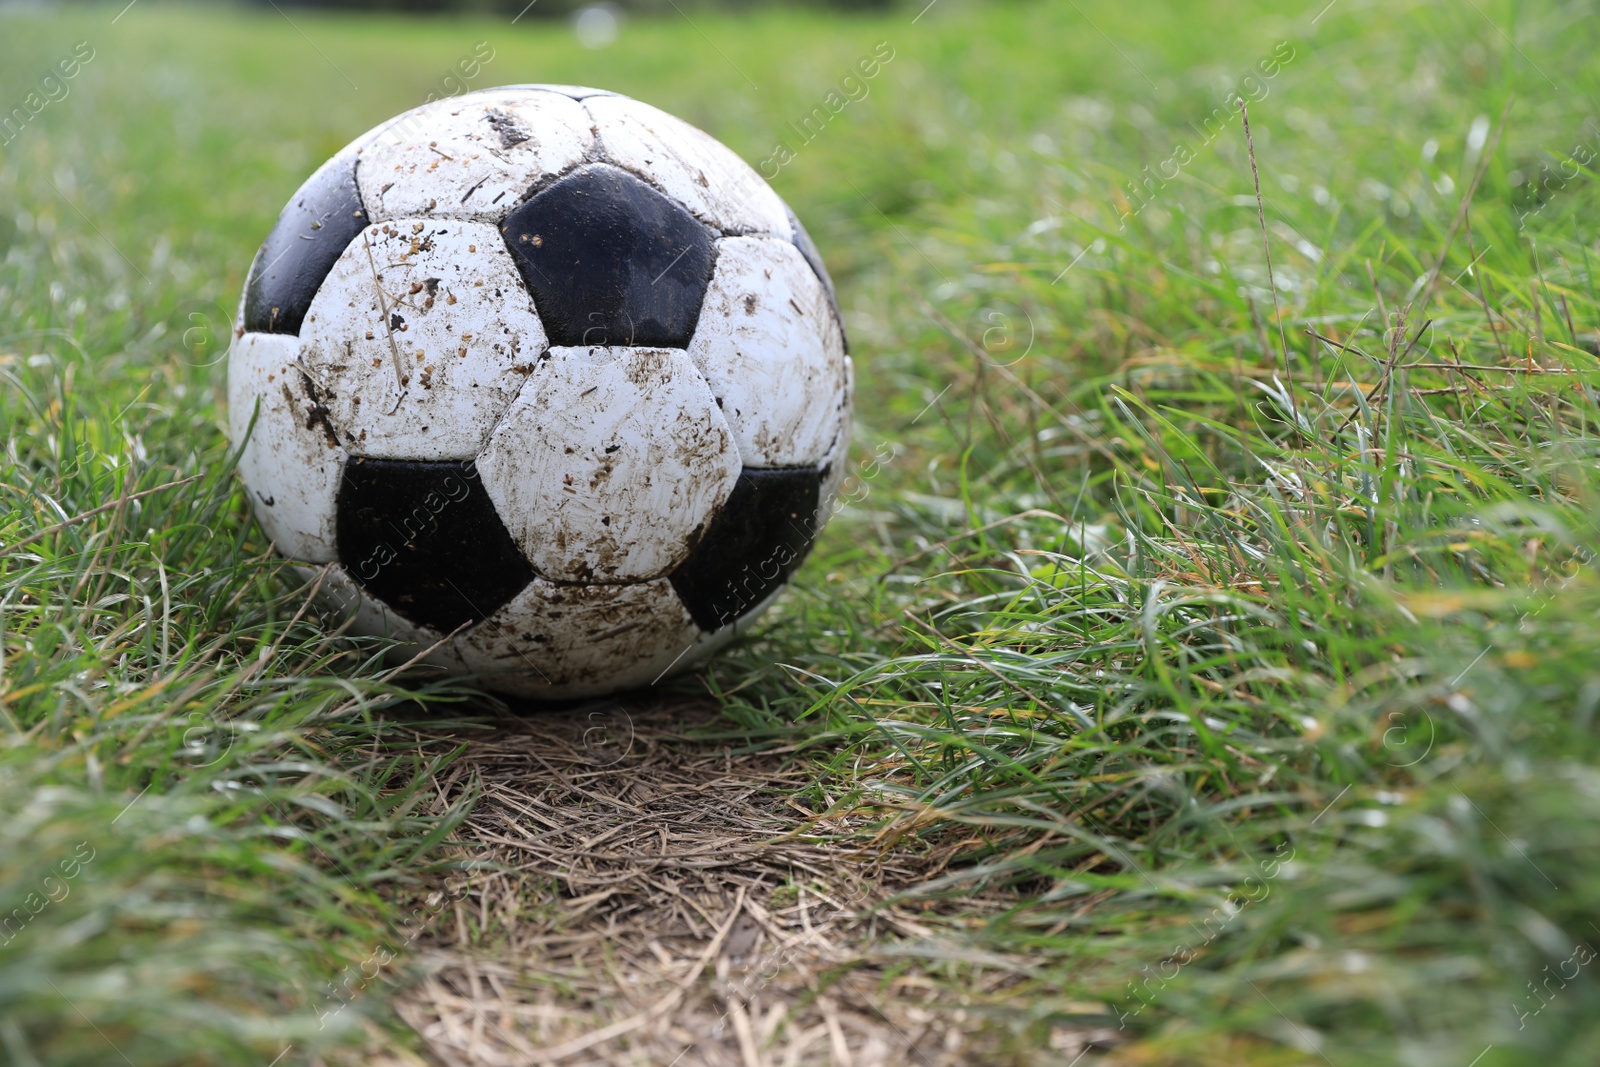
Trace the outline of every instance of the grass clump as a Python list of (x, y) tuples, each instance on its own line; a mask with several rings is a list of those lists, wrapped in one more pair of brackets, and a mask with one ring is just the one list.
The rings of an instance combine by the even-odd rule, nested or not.
[(114, 1049), (137, 1062), (241, 1062), (291, 1043), (308, 1050), (359, 1034), (373, 1009), (341, 978), (404, 928), (395, 902), (420, 891), (420, 874), (445, 862), (439, 846), (461, 811), (437, 805), (431, 779), (450, 752), (416, 746), (416, 725), (379, 713), (449, 696), (414, 692), (382, 680), (373, 651), (330, 638), (305, 611), (306, 595), (247, 543), (228, 453), (206, 421), (189, 429), (204, 448), (183, 448), (182, 412), (152, 404), (140, 412), (104, 412), (44, 363), (6, 367), (0, 418), (13, 432), (0, 503), (0, 529), (30, 532), (8, 538), (0, 562), (4, 666), (0, 695), (6, 741), (0, 752), (0, 807), (6, 814), (0, 851), (0, 898), (6, 902), (0, 981), (0, 1039), (14, 1063), (103, 1063)]

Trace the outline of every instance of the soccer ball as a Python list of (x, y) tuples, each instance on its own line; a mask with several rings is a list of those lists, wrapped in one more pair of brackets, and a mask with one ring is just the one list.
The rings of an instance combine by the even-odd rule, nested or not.
[(261, 525), (279, 552), (300, 564), (330, 564), (320, 587), (358, 633), (394, 638), (396, 658), (416, 656), (506, 693), (537, 698), (592, 696), (647, 684), (697, 661), (747, 628), (786, 585), (828, 516), (842, 478), (851, 425), (852, 368), (831, 280), (805, 230), (779, 196), (726, 146), (669, 114), (618, 94), (567, 86), (529, 84), (478, 92), (420, 106), (359, 138), (314, 173), (284, 210), (249, 272), (230, 355), (228, 401), (240, 472)]

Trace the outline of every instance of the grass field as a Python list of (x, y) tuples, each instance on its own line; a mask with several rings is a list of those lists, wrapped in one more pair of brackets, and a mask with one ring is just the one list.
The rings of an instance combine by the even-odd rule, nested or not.
[[(369, 1062), (666, 1062), (662, 1043), (687, 1042), (682, 1061), (1486, 1066), (1592, 1064), (1600, 1044), (1600, 778), (1600, 527), (1600, 296), (1595, 275), (1600, 24), (1585, 3), (1172, 0), (919, 5), (865, 17), (769, 10), (632, 21), (605, 51), (579, 49), (567, 24), (361, 18), (144, 3), (0, 11), (0, 111), (27, 110), (0, 148), (0, 1043), (16, 1065)], [(773, 183), (807, 222), (838, 282), (858, 371), (858, 425), (846, 504), (761, 634), (659, 692), (607, 709), (609, 755), (571, 744), (569, 708), (515, 714), (458, 682), (386, 672), (379, 648), (328, 633), (266, 546), (231, 475), (221, 391), (229, 322), (252, 252), (305, 174), (356, 134), (433, 93), (481, 41), (494, 51), (471, 88), (529, 80), (602, 84), (683, 114), (758, 164), (790, 150)], [(799, 851), (709, 875), (650, 997), (635, 996), (617, 897), (589, 896), (555, 853), (518, 870), (486, 830), (488, 813), (522, 811), (615, 834), (636, 806), (602, 791), (718, 779), (753, 834), (801, 844), (860, 874), (828, 953), (777, 952), (777, 985), (734, 997), (712, 931), (747, 898), (776, 945), (832, 883)], [(445, 1033), (445, 972), (483, 978), (505, 1009), (467, 1039)], [(809, 141), (792, 127), (881, 42), (894, 58)], [(837, 1022), (862, 997), (883, 1024)], [(660, 842), (706, 811), (662, 815)], [(77, 59), (74, 77), (39, 89), (57, 60)], [(592, 954), (547, 962), (581, 933)]]

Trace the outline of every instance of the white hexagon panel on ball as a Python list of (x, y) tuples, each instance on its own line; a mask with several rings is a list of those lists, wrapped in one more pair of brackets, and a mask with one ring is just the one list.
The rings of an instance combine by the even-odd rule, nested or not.
[(647, 104), (621, 95), (589, 98), (583, 103), (593, 118), (603, 157), (651, 182), (713, 228), (724, 233), (764, 233), (787, 237), (792, 232), (784, 203), (759, 175), (729, 148), (696, 127)]
[(504, 85), (488, 91), (495, 92), (511, 92), (525, 90), (536, 90), (557, 93), (578, 101), (597, 96), (616, 96), (614, 91), (597, 88), (560, 83), (523, 83)]
[(380, 130), (362, 150), (357, 172), (361, 195), (374, 222), (407, 216), (459, 217), (497, 221), (504, 217), (534, 182), (565, 171), (587, 157), (594, 147), (591, 119), (581, 103), (561, 93), (532, 88), (489, 90), (429, 103), (400, 116)]
[(741, 618), (710, 634), (697, 627), (667, 579), (624, 584), (575, 585), (535, 579), (521, 594), (481, 624), (456, 638), (453, 654), (489, 688), (534, 699), (564, 699), (651, 685), (684, 671), (751, 630), (758, 619), (780, 594), (774, 593)]
[[(849, 456), (853, 426), (853, 362), (845, 356), (845, 391), (837, 401), (837, 431), (821, 464), (822, 476), (815, 529), (820, 531), (837, 512), (855, 500), (841, 500), (839, 494), (851, 471)], [(869, 477), (875, 477), (882, 464), (891, 461), (895, 453), (892, 445), (880, 444), (873, 457), (862, 460), (860, 474), (861, 490), (853, 490), (853, 495), (866, 493), (865, 484)]]
[(524, 591), (489, 618), (457, 639), (458, 652), (465, 664), (491, 686), (532, 698), (560, 698), (649, 685), (680, 664), (688, 662), (702, 636), (667, 580), (619, 584), (575, 585), (536, 578)]
[(237, 466), (263, 530), (283, 556), (313, 562), (329, 562), (335, 559), (335, 498), (347, 455), (339, 444), (319, 390), (298, 361), (300, 342), (296, 337), (278, 334), (245, 334), (235, 340), (229, 352), (228, 385), (230, 433), (234, 448), (245, 445)]
[(346, 248), (313, 299), (301, 330), (304, 364), (319, 385), (351, 455), (422, 460), (468, 459), (476, 454), (491, 426), (507, 409), (547, 344), (532, 299), (494, 226), (451, 219), (402, 219), (370, 225)]
[(820, 463), (840, 433), (840, 398), (847, 382), (843, 335), (824, 286), (793, 243), (770, 238), (735, 237), (719, 240), (714, 274), (688, 351), (711, 387), (747, 465), (758, 467), (796, 467)]
[(708, 386), (683, 351), (635, 348), (553, 348), (490, 438), (477, 467), (502, 520), (539, 575), (561, 581), (636, 581), (662, 576), (688, 555), (700, 532), (732, 490), (741, 469), (740, 456)]

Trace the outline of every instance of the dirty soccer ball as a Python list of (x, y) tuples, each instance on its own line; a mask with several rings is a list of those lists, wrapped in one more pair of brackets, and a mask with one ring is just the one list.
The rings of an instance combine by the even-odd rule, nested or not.
[(843, 475), (851, 422), (852, 368), (830, 279), (799, 220), (752, 169), (712, 137), (654, 108), (617, 94), (564, 86), (515, 86), (465, 95), (417, 108), (358, 139), (315, 172), (283, 212), (250, 269), (230, 357), (228, 407), (242, 475), (261, 525), (283, 555), (306, 564), (333, 564), (321, 586), (361, 633), (398, 639), (402, 658), (442, 641), (426, 659), (513, 695), (556, 698), (596, 695), (652, 682), (701, 658), (748, 626), (785, 585), (823, 525)]

